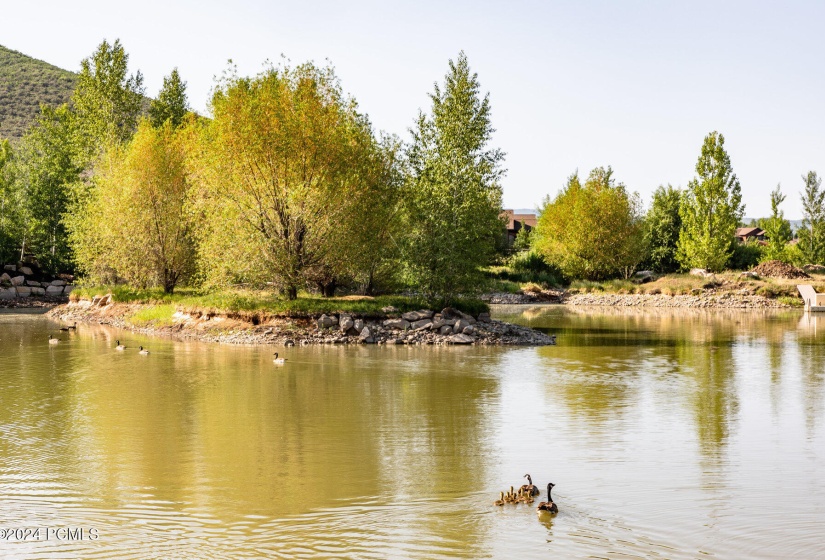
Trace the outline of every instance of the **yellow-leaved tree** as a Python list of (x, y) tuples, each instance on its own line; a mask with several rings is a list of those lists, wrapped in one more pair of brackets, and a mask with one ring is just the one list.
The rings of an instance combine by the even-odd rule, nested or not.
[(572, 175), (564, 189), (554, 199), (547, 202), (540, 214), (535, 235), (534, 246), (547, 262), (558, 267), (568, 279), (580, 279), (599, 280), (615, 276), (629, 277), (646, 256), (641, 203), (637, 194), (628, 193), (624, 185), (615, 183), (612, 168), (595, 168), (582, 186), (577, 173)]
[(188, 280), (195, 270), (196, 256), (193, 232), (195, 222), (190, 205), (190, 182), (187, 174), (185, 141), (189, 136), (187, 128), (175, 129), (170, 121), (158, 128), (153, 128), (148, 120), (142, 120), (129, 144), (114, 144), (107, 149), (95, 168), (94, 178), (90, 185), (81, 188), (74, 210), (67, 220), (71, 241), (79, 268), (94, 281), (105, 282), (124, 280), (138, 287), (161, 286), (166, 293), (172, 293), (177, 285)]
[(198, 149), (191, 161), (193, 175), (197, 176), (200, 209), (204, 218), (199, 233), (200, 258), (210, 284), (249, 282), (257, 284), (271, 283), (292, 300), (306, 284), (316, 284), (324, 295), (333, 295), (338, 278), (349, 273), (361, 246), (370, 241), (362, 225), (396, 206), (394, 195), (385, 191), (393, 176), (395, 146), (383, 146), (375, 140), (368, 118), (358, 112), (355, 102), (343, 94), (332, 67), (318, 68), (309, 63), (294, 67), (272, 67), (253, 78), (241, 78), (230, 72), (217, 87), (210, 104), (214, 118), (202, 127)]

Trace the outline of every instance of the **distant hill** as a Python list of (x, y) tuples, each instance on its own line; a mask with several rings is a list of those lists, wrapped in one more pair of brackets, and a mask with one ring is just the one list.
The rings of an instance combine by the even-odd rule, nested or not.
[(41, 102), (54, 107), (69, 101), (77, 79), (77, 74), (0, 46), (0, 138), (17, 139), (21, 137), (39, 114)]

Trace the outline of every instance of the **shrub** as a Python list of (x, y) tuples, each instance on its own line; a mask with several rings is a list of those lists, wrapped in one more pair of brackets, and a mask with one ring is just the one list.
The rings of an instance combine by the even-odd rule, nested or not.
[(749, 242), (747, 243), (737, 243), (734, 248), (733, 254), (729, 262), (730, 268), (736, 270), (747, 270), (756, 266), (759, 262), (764, 250), (762, 246), (755, 242)]

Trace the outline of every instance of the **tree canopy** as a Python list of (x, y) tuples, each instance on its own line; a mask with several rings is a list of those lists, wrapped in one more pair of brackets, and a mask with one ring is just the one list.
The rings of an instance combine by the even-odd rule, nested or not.
[(306, 64), (293, 68), (286, 66), (271, 68), (255, 78), (239, 78), (231, 73), (217, 88), (211, 102), (214, 119), (204, 126), (193, 172), (200, 185), (202, 209), (206, 218), (201, 236), (201, 257), (214, 278), (274, 283), (287, 297), (294, 298), (307, 281), (330, 282), (340, 270), (343, 256), (355, 205), (364, 208), (375, 186), (381, 182), (383, 157), (373, 135), (369, 121), (357, 111), (356, 103), (343, 95), (333, 69)]
[(94, 54), (81, 62), (81, 70), (71, 100), (71, 106), (75, 117), (74, 130), (81, 167), (87, 166), (102, 149), (113, 141), (127, 141), (135, 131), (144, 100), (143, 77), (140, 71), (128, 76), (128, 55), (118, 39), (111, 46), (105, 39), (98, 47)]
[(179, 283), (188, 279), (195, 271), (194, 218), (190, 206), (191, 189), (186, 167), (185, 132), (178, 132), (168, 120), (158, 129), (145, 120), (140, 123), (134, 138), (127, 144), (112, 143), (96, 166), (93, 183), (88, 193), (78, 203), (68, 221), (79, 266), (90, 277), (100, 281), (123, 279), (139, 287), (159, 286), (170, 294)]
[(767, 239), (767, 246), (763, 249), (761, 260), (766, 261), (777, 260), (788, 261), (789, 259), (787, 243), (791, 240), (792, 234), (789, 222), (784, 217), (784, 213), (779, 207), (786, 197), (781, 191), (780, 185), (777, 185), (776, 189), (770, 193), (770, 197), (772, 213), (768, 219), (762, 221), (761, 227), (765, 231)]
[(186, 82), (182, 81), (178, 72), (177, 68), (174, 68), (170, 75), (164, 78), (162, 88), (157, 97), (150, 103), (149, 112), (149, 117), (154, 127), (161, 127), (167, 120), (171, 121), (172, 127), (179, 127), (183, 122), (185, 116), (189, 110), (188, 102), (186, 92)]
[(406, 238), (404, 252), (404, 260), (409, 282), (433, 301), (447, 304), (461, 295), (476, 292), (483, 277), (480, 267), (486, 265), (494, 254), (497, 240), (503, 235), (503, 222), (501, 218), (501, 187), (499, 181), (504, 171), (501, 166), (504, 156), (502, 151), (488, 146), (493, 133), (489, 94), (481, 95), (477, 74), (471, 72), (467, 58), (462, 51), (456, 61), (450, 61), (443, 88), (437, 84), (430, 97), (432, 104), (431, 114), (420, 114), (413, 132), (413, 141), (407, 152), (408, 175), (404, 195)]
[(804, 186), (801, 195), (803, 210), (803, 226), (798, 233), (799, 237), (799, 248), (806, 263), (819, 264), (825, 262), (825, 190), (821, 189), (822, 180), (815, 171), (809, 171), (807, 175), (803, 175)]
[(731, 167), (730, 159), (724, 147), (724, 136), (714, 131), (705, 137), (696, 168), (697, 176), (689, 183), (680, 206), (680, 214), (683, 224), (678, 244), (678, 259), (683, 268), (703, 268), (714, 271), (722, 271), (733, 254), (734, 233), (744, 213), (739, 182)]
[(640, 200), (637, 194), (629, 194), (623, 184), (615, 182), (612, 168), (599, 168), (593, 169), (583, 186), (576, 172), (570, 177), (564, 189), (541, 210), (535, 235), (534, 246), (549, 264), (557, 266), (567, 278), (580, 278), (599, 280), (618, 275), (629, 278), (646, 255), (643, 219)]
[(680, 211), (682, 196), (681, 190), (668, 185), (667, 187), (661, 186), (657, 188), (653, 195), (652, 204), (645, 219), (645, 233), (649, 252), (648, 261), (652, 269), (660, 273), (674, 272), (680, 268), (676, 257), (678, 240), (682, 226)]

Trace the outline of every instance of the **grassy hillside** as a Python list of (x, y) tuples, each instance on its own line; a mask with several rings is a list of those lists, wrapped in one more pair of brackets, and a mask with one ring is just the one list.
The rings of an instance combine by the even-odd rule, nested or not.
[(77, 76), (70, 72), (4, 47), (0, 45), (0, 138), (16, 139), (21, 137), (39, 113), (40, 103), (56, 106), (68, 101), (73, 90)]

